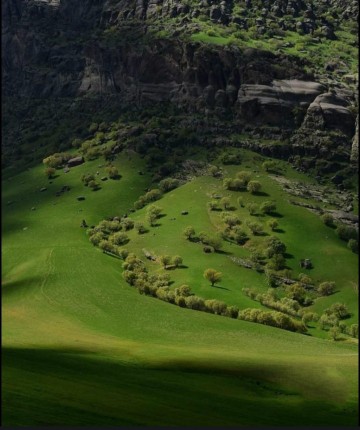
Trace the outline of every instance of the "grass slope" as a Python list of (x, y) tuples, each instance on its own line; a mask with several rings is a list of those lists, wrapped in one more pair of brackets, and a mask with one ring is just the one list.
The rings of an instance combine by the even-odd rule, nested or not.
[[(122, 155), (117, 162), (122, 180), (101, 183), (102, 189), (96, 192), (89, 191), (80, 182), (81, 174), (98, 170), (103, 173), (97, 161), (74, 168), (67, 174), (61, 173), (49, 186), (40, 166), (18, 175), (3, 183), (3, 277), (2, 281), (3, 367), (3, 425), (16, 425), (273, 425), (355, 425), (357, 418), (357, 345), (304, 336), (268, 327), (180, 308), (139, 294), (121, 279), (121, 261), (105, 255), (90, 245), (80, 223), (84, 217), (89, 224), (96, 223), (103, 217), (127, 212), (131, 205), (149, 184), (149, 177), (136, 174), (143, 167), (141, 159)], [(171, 209), (177, 214), (185, 203), (188, 210), (194, 192), (193, 183), (210, 180), (201, 178), (167, 195), (159, 204), (166, 209), (167, 216), (162, 218), (163, 228), (170, 235), (177, 235), (180, 224), (170, 228)], [(257, 282), (256, 275), (242, 272), (224, 277), (223, 286), (232, 285), (233, 280), (244, 277), (243, 283)], [(188, 247), (194, 261), (203, 254), (194, 250), (196, 245), (178, 241), (179, 254)], [(177, 271), (194, 278), (200, 276), (184, 253), (184, 261), (190, 269)], [(54, 193), (64, 185), (72, 187), (70, 191), (56, 198)], [(211, 218), (200, 216), (197, 221), (211, 228)], [(87, 199), (81, 203), (76, 200), (77, 195), (84, 195)], [(133, 238), (130, 246), (143, 246)], [(190, 210), (189, 216), (196, 216), (195, 207)], [(47, 186), (45, 193), (38, 190), (43, 186)], [(6, 202), (12, 200), (16, 202), (6, 207)], [(228, 291), (216, 289), (219, 295)], [(199, 204), (199, 216), (204, 207)], [(148, 233), (144, 237), (156, 239)], [(198, 265), (206, 263), (200, 259)]]

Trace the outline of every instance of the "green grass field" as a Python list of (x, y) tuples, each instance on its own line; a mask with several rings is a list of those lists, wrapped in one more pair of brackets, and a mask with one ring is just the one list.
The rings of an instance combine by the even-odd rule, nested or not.
[[(74, 168), (67, 174), (61, 172), (49, 185), (41, 165), (3, 181), (3, 275), (2, 279), (3, 371), (3, 425), (12, 426), (40, 425), (162, 425), (166, 426), (185, 425), (271, 425), (275, 426), (316, 425), (357, 425), (357, 343), (349, 340), (336, 342), (321, 338), (320, 330), (315, 329), (307, 336), (261, 325), (185, 309), (142, 295), (122, 280), (121, 260), (106, 255), (91, 245), (80, 224), (83, 218), (91, 226), (106, 217), (128, 213), (133, 203), (150, 185), (150, 176), (137, 174), (139, 170), (146, 171), (143, 162), (134, 155), (120, 155), (116, 162), (122, 176), (121, 180), (101, 182), (101, 190), (94, 192), (84, 187), (79, 178), (84, 173), (99, 171), (99, 178), (105, 173), (98, 160)], [(220, 189), (221, 181), (208, 177), (200, 177), (165, 195), (158, 203), (167, 215), (159, 220), (160, 225), (142, 236), (130, 231), (131, 242), (125, 247), (139, 254), (144, 247), (157, 253), (180, 254), (188, 268), (171, 271), (174, 286), (187, 282), (196, 293), (206, 298), (218, 298), (242, 308), (257, 305), (241, 293), (241, 287), (252, 286), (267, 290), (262, 275), (236, 266), (229, 260), (228, 253), (205, 255), (200, 245), (185, 241), (181, 236), (182, 228), (192, 224), (197, 231), (217, 228), (217, 215), (206, 210), (207, 193)], [(333, 231), (325, 227), (316, 215), (287, 203), (287, 196), (261, 170), (258, 174), (265, 192), (277, 201), (282, 238), (294, 258), (287, 261), (298, 272), (298, 259), (303, 257), (305, 237), (306, 256), (312, 259), (315, 266), (311, 274), (317, 280), (336, 280), (338, 293), (315, 303), (314, 308), (325, 308), (334, 301), (345, 301), (353, 313), (352, 321), (356, 322), (356, 294), (352, 284), (357, 282), (357, 259), (335, 235)], [(206, 267), (218, 268), (224, 275), (219, 288), (211, 288), (201, 275)], [(223, 251), (245, 256), (247, 250), (226, 243)], [(72, 189), (57, 198), (54, 194), (65, 184)], [(130, 216), (143, 219), (145, 208)], [(254, 169), (256, 161), (249, 157), (249, 166)], [(231, 175), (240, 168), (226, 167)], [(180, 210), (189, 210), (189, 215), (181, 217)], [(85, 196), (85, 201), (76, 201), (79, 195)]]

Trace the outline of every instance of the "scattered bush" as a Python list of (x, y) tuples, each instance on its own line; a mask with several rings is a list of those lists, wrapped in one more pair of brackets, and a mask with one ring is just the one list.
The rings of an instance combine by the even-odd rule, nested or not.
[(55, 173), (56, 173), (56, 169), (51, 167), (47, 167), (44, 172), (46, 176), (48, 179), (52, 179)]
[(333, 216), (328, 213), (326, 213), (322, 215), (321, 218), (325, 225), (329, 227), (334, 227), (335, 225)]
[(253, 216), (257, 214), (259, 210), (259, 208), (258, 204), (249, 202), (251, 203), (246, 204), (246, 208), (249, 212), (249, 214)]
[(351, 239), (357, 240), (358, 236), (358, 234), (355, 228), (342, 224), (343, 225), (339, 225), (336, 229), (336, 233), (341, 240), (348, 241)]
[(117, 168), (113, 166), (110, 166), (105, 169), (108, 175), (111, 179), (118, 179), (120, 176)]
[(195, 230), (192, 226), (188, 226), (183, 230), (183, 234), (187, 240), (191, 240), (195, 235)]
[(270, 201), (264, 201), (260, 206), (260, 211), (264, 214), (270, 214), (275, 212), (276, 210), (276, 205), (274, 202)]
[(254, 309), (248, 308), (239, 312), (238, 318), (242, 320), (259, 323), (276, 327), (287, 330), (296, 332), (305, 333), (307, 330), (306, 326), (303, 323), (292, 318), (291, 317), (280, 312), (267, 311), (263, 311), (259, 309)]
[(262, 224), (261, 224), (257, 222), (247, 221), (246, 224), (251, 231), (253, 235), (261, 235), (263, 232), (263, 228)]
[(277, 220), (274, 219), (270, 219), (267, 223), (268, 226), (271, 230), (272, 231), (276, 230), (279, 225), (277, 221)]
[(334, 293), (335, 289), (335, 282), (332, 282), (327, 281), (323, 282), (317, 287), (317, 291), (320, 296), (328, 296)]
[(344, 319), (350, 316), (349, 310), (348, 309), (346, 305), (342, 303), (334, 303), (328, 308), (324, 311), (324, 314), (328, 316), (333, 315), (339, 320)]
[(248, 191), (252, 194), (256, 194), (260, 192), (261, 188), (261, 183), (257, 181), (250, 181), (247, 185), (247, 191)]
[(358, 244), (358, 240), (354, 239), (350, 239), (348, 242), (347, 246), (353, 253), (358, 254), (359, 249)]
[(180, 185), (180, 183), (178, 179), (170, 178), (166, 178), (159, 182), (159, 189), (163, 192), (165, 193), (170, 191), (176, 188)]

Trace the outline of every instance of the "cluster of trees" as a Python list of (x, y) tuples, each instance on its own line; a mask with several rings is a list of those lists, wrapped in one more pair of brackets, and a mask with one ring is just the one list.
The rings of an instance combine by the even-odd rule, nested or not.
[(109, 178), (114, 179), (119, 179), (120, 177), (119, 172), (117, 168), (111, 165), (110, 165), (105, 168), (107, 169), (105, 169), (109, 177)]
[(161, 198), (163, 193), (160, 189), (154, 188), (156, 189), (152, 189), (149, 191), (144, 195), (139, 197), (139, 198), (134, 204), (135, 209), (140, 209), (144, 207), (147, 203), (153, 202), (160, 199)]
[(230, 210), (232, 207), (230, 198), (227, 196), (225, 196), (218, 201), (218, 200), (213, 200), (208, 203), (208, 208), (213, 211), (218, 211), (223, 209), (226, 210)]
[(181, 266), (183, 262), (183, 260), (181, 256), (177, 255), (172, 257), (173, 256), (165, 255), (164, 255), (159, 257), (159, 262), (160, 262), (164, 269), (168, 269), (172, 267), (177, 268)]
[(154, 205), (151, 205), (147, 208), (146, 213), (146, 219), (150, 226), (155, 226), (156, 220), (160, 218), (162, 210), (162, 208), (158, 206)]
[(116, 255), (122, 258), (126, 258), (127, 252), (121, 246), (129, 242), (129, 238), (125, 232), (134, 228), (135, 224), (133, 220), (127, 217), (126, 218), (110, 220), (103, 220), (96, 226), (87, 230), (90, 242), (95, 246), (97, 246), (105, 252)]
[(159, 182), (159, 189), (163, 192), (165, 193), (170, 191), (180, 186), (180, 182), (178, 179), (172, 178), (165, 178)]
[(253, 300), (260, 302), (263, 306), (285, 313), (293, 317), (299, 317), (299, 312), (298, 312), (301, 308), (297, 301), (288, 297), (278, 298), (274, 289), (270, 289), (265, 293), (261, 294), (256, 292), (255, 288), (245, 288), (241, 291)]
[(235, 242), (240, 245), (243, 245), (249, 238), (247, 233), (244, 229), (240, 227), (242, 225), (242, 221), (240, 219), (237, 215), (229, 214), (222, 214), (222, 219), (225, 224), (225, 227), (222, 232), (222, 237), (226, 240), (230, 240)]
[(239, 312), (238, 318), (247, 321), (254, 322), (279, 328), (295, 332), (303, 333), (307, 333), (307, 328), (305, 324), (301, 321), (296, 320), (285, 314), (280, 312), (274, 311), (264, 311), (259, 309), (247, 308)]
[(221, 156), (221, 162), (225, 165), (237, 165), (241, 164), (241, 160), (242, 161), (240, 153), (236, 153), (227, 151)]
[(92, 190), (96, 190), (99, 188), (99, 184), (95, 179), (95, 175), (93, 174), (87, 173), (89, 174), (84, 174), (81, 176), (81, 180), (85, 186), (86, 186), (92, 189)]
[(73, 157), (71, 154), (67, 153), (63, 152), (65, 153), (55, 153), (43, 159), (43, 164), (50, 168), (52, 168), (56, 169), (62, 167), (67, 161)]
[(249, 172), (245, 171), (241, 171), (237, 173), (236, 172), (235, 178), (224, 178), (223, 183), (224, 188), (228, 190), (239, 191), (246, 190), (251, 178), (251, 174)]
[(196, 237), (196, 234), (195, 229), (191, 226), (187, 226), (183, 231), (183, 233), (186, 239), (190, 241), (199, 242), (214, 249), (216, 251), (220, 250), (222, 248), (223, 244), (221, 237), (217, 236), (212, 236), (205, 232), (200, 232)]
[(279, 165), (276, 161), (272, 160), (267, 160), (262, 163), (262, 168), (267, 172), (278, 173), (281, 169)]
[(335, 232), (340, 239), (346, 242), (349, 249), (354, 253), (358, 254), (359, 249), (358, 238), (358, 231), (354, 227), (344, 224), (340, 223), (336, 223), (332, 215), (328, 213), (326, 213), (321, 216), (321, 218), (325, 225), (331, 228), (336, 228)]
[[(182, 285), (174, 289), (174, 291), (169, 289), (170, 281), (170, 277), (166, 274), (149, 274), (142, 260), (138, 259), (135, 254), (128, 254), (123, 264), (123, 277), (128, 284), (137, 288), (139, 293), (152, 296), (181, 307), (208, 312), (233, 318), (237, 318), (239, 309), (235, 306), (227, 306), (224, 302), (217, 300), (205, 300), (198, 296), (194, 295), (188, 285)], [(218, 279), (218, 272), (214, 273), (209, 272), (213, 269), (203, 272), (212, 283), (214, 276)]]

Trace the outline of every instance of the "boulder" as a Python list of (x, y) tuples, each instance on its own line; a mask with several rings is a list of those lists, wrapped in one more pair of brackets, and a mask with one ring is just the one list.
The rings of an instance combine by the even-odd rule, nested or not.
[(77, 157), (75, 157), (70, 159), (67, 164), (68, 164), (68, 167), (72, 167), (83, 164), (84, 162), (84, 158), (81, 156)]
[(318, 123), (317, 129), (326, 128), (332, 130), (337, 130), (341, 131), (350, 137), (354, 136), (355, 128), (355, 118), (349, 109), (350, 103), (344, 98), (333, 92), (328, 92), (320, 95), (310, 104), (304, 122), (305, 127), (311, 124), (311, 128)]

